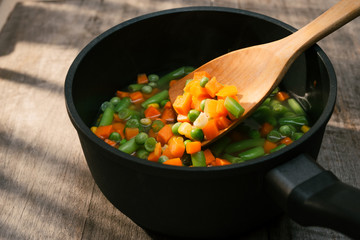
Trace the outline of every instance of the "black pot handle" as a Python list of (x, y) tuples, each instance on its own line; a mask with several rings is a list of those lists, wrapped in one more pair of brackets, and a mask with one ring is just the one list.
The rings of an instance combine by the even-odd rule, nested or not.
[(271, 170), (265, 177), (266, 186), (266, 190), (291, 218), (298, 223), (305, 226), (318, 226), (330, 228), (345, 234), (356, 239), (360, 239), (360, 190), (339, 181), (335, 175), (319, 166), (310, 156), (303, 154)]

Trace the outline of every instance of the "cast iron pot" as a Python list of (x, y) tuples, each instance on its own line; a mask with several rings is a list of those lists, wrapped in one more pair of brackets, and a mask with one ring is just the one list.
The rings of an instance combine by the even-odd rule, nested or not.
[(123, 213), (140, 226), (149, 230), (172, 236), (192, 238), (212, 238), (238, 235), (267, 222), (285, 210), (289, 216), (302, 225), (314, 225), (332, 228), (355, 238), (360, 238), (360, 191), (339, 181), (333, 174), (324, 170), (314, 162), (318, 154), (326, 124), (332, 113), (336, 97), (336, 78), (332, 65), (323, 51), (317, 46), (312, 47), (298, 58), (282, 81), (281, 87), (291, 93), (306, 109), (313, 126), (303, 137), (284, 149), (270, 155), (239, 164), (208, 168), (195, 168), (167, 166), (139, 159), (121, 152), (109, 146), (93, 134), (89, 129), (96, 118), (101, 103), (108, 99), (118, 90), (135, 81), (135, 76), (139, 73), (165, 73), (184, 65), (198, 66), (218, 56), (233, 50), (279, 39), (296, 30), (280, 21), (262, 15), (237, 9), (213, 7), (191, 7), (163, 11), (141, 16), (122, 23), (108, 30), (96, 38), (83, 49), (70, 67), (65, 83), (65, 94), (68, 113), (72, 122), (78, 133), (83, 151), (90, 170), (95, 181), (107, 199)]

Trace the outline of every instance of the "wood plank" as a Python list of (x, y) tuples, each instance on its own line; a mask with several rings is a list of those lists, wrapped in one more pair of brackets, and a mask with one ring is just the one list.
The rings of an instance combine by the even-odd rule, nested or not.
[[(68, 68), (79, 51), (94, 37), (116, 24), (133, 17), (155, 11), (179, 7), (200, 5), (234, 7), (262, 13), (279, 19), (295, 27), (300, 28), (336, 2), (336, 0), (302, 0), (298, 1), (286, 0), (174, 0), (170, 1), (154, 0), (136, 1), (132, 0), (33, 2), (22, 2), (17, 5), (0, 33), (0, 101), (2, 105), (0, 112), (0, 238), (5, 239), (167, 239), (162, 236), (147, 232), (137, 226), (108, 202), (94, 183), (87, 167), (76, 133), (67, 117), (63, 94), (63, 84)], [(334, 113), (327, 128), (318, 161), (326, 168), (332, 170), (341, 180), (360, 188), (359, 135), (360, 127), (359, 88), (360, 69), (357, 65), (360, 61), (360, 41), (358, 37), (360, 30), (360, 19), (356, 19), (332, 35), (321, 41), (320, 45), (326, 51), (333, 63), (338, 77), (338, 98)], [(347, 237), (334, 231), (315, 227), (301, 227), (285, 216), (241, 239), (348, 239)]]

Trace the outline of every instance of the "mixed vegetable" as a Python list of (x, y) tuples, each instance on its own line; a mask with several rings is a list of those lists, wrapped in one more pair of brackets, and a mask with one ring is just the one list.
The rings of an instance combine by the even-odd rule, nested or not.
[(213, 166), (220, 166), (247, 161), (276, 151), (285, 147), (301, 137), (306, 132), (310, 129), (306, 114), (300, 104), (287, 93), (277, 88), (271, 94), (251, 116), (220, 140), (215, 142), (204, 150), (201, 145), (201, 141), (214, 139), (218, 134), (220, 130), (227, 128), (234, 120), (242, 115), (244, 110), (241, 106), (237, 97), (237, 90), (235, 86), (224, 86), (216, 80), (216, 76), (210, 76), (206, 71), (194, 72), (193, 79), (187, 80), (183, 95), (177, 97), (173, 104), (169, 101), (168, 88), (180, 78), (185, 76), (194, 70), (192, 67), (182, 67), (161, 77), (155, 74), (138, 74), (136, 83), (129, 85), (126, 91), (116, 91), (116, 95), (101, 105), (101, 110), (98, 118), (91, 130), (108, 144), (123, 152), (136, 156), (142, 159), (168, 165), (200, 167)]

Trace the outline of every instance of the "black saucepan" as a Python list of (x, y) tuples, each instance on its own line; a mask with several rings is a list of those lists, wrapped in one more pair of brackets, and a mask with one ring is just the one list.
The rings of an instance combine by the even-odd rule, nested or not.
[(239, 164), (208, 168), (194, 168), (167, 166), (139, 159), (121, 152), (109, 146), (94, 135), (89, 128), (96, 117), (100, 105), (118, 90), (128, 85), (138, 73), (165, 73), (184, 65), (198, 66), (218, 56), (233, 50), (280, 39), (296, 30), (280, 21), (262, 15), (237, 9), (213, 7), (191, 7), (163, 11), (142, 16), (122, 23), (101, 34), (86, 46), (75, 59), (68, 72), (65, 83), (65, 94), (68, 113), (72, 122), (78, 133), (82, 148), (90, 170), (98, 186), (110, 202), (138, 225), (149, 230), (172, 236), (202, 238), (234, 236), (253, 229), (285, 211), (289, 216), (302, 225), (314, 225), (332, 228), (355, 238), (360, 238), (360, 191), (338, 181), (334, 175), (324, 170), (314, 162), (319, 151), (325, 127), (332, 113), (336, 97), (336, 78), (332, 65), (323, 51), (317, 46), (312, 47), (298, 58), (282, 81), (281, 87), (291, 93), (306, 109), (313, 126), (303, 137), (286, 148), (270, 155)]

